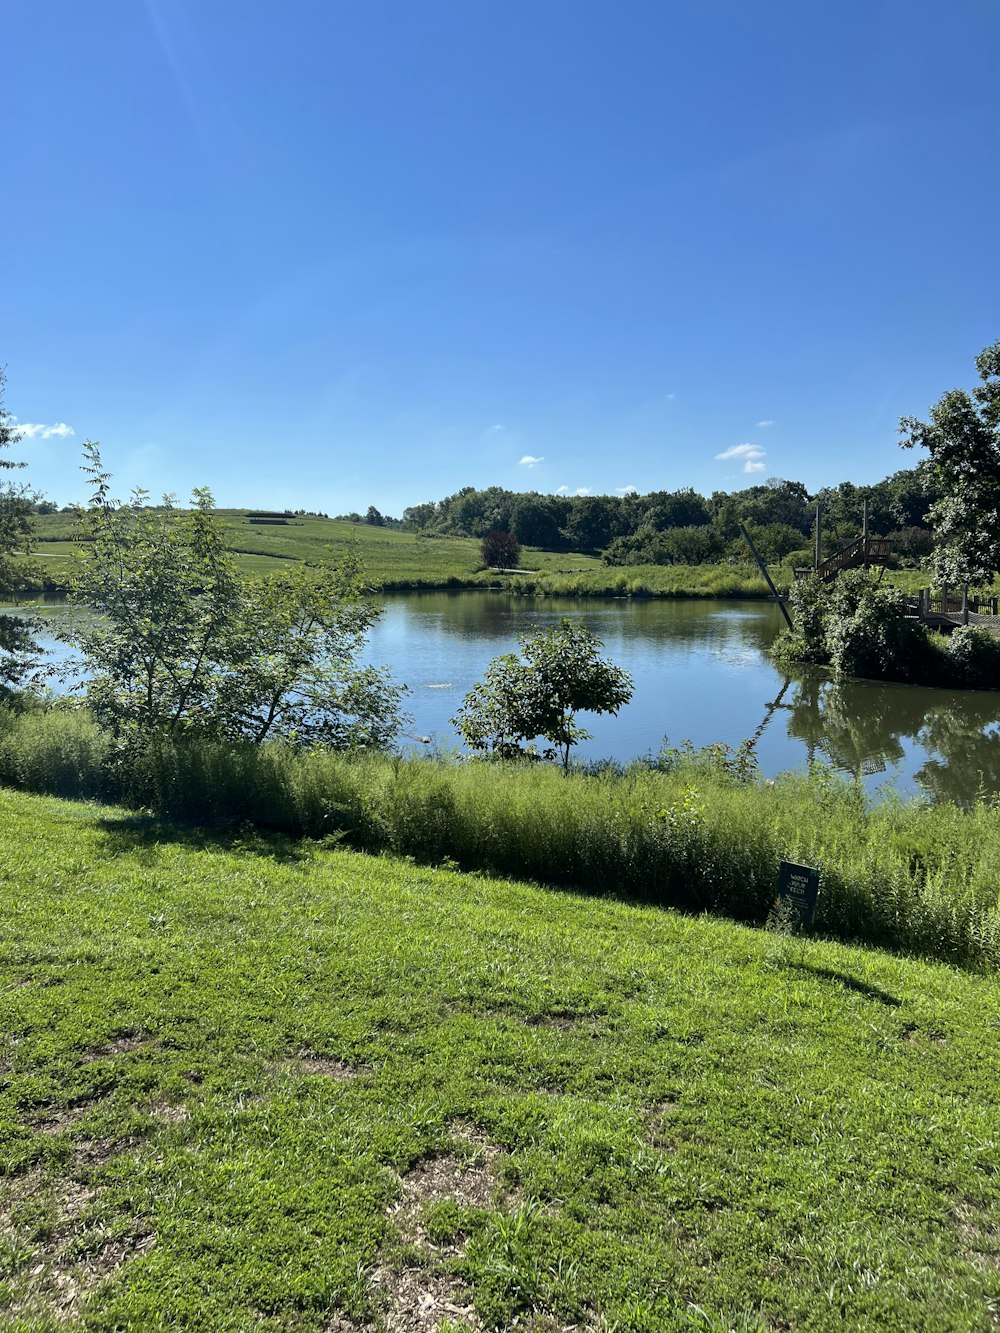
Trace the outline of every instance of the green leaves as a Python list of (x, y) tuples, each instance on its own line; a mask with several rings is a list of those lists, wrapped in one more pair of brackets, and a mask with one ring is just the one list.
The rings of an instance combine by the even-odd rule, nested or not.
[(95, 627), (71, 637), (81, 645), (87, 675), (85, 694), (99, 721), (118, 738), (145, 740), (154, 735), (179, 736), (188, 733), (230, 740), (282, 738), (300, 745), (320, 743), (341, 747), (386, 745), (400, 723), (400, 692), (381, 670), (356, 667), (354, 660), (379, 609), (368, 599), (356, 556), (350, 555), (333, 569), (291, 565), (276, 577), (255, 580), (242, 574), (224, 542), (224, 530), (209, 489), (195, 489), (190, 512), (176, 511), (169, 500), (154, 509), (139, 492), (127, 506), (110, 498), (110, 477), (102, 468), (98, 446), (87, 442), (85, 470), (95, 488), (82, 522), (88, 541), (75, 586), (75, 598), (100, 613)]
[(982, 383), (970, 392), (957, 389), (948, 392), (933, 406), (927, 423), (911, 417), (901, 419), (900, 428), (904, 446), (928, 449), (927, 481), (939, 496), (928, 512), (935, 534), (934, 566), (939, 585), (987, 584), (1000, 570), (1000, 342), (982, 351), (975, 361)]
[[(33, 498), (26, 489), (5, 484), (0, 487), (0, 603), (19, 592), (25, 572), (24, 567), (15, 565), (12, 556), (31, 551), (33, 531)], [(35, 647), (31, 634), (31, 626), (22, 618), (0, 614), (0, 699), (23, 684), (36, 664), (33, 656)], [(24, 467), (24, 463), (4, 457), (2, 453), (20, 438), (14, 421), (3, 407), (5, 376), (0, 368), (0, 470)]]
[(602, 641), (580, 624), (564, 619), (557, 628), (520, 638), (523, 662), (514, 653), (492, 660), (485, 677), (467, 696), (453, 721), (469, 748), (486, 752), (493, 758), (511, 758), (525, 753), (521, 743), (544, 737), (559, 752), (564, 768), (568, 767), (570, 747), (590, 734), (575, 722), (577, 712), (615, 713), (632, 698), (633, 686), (629, 672), (598, 657)]

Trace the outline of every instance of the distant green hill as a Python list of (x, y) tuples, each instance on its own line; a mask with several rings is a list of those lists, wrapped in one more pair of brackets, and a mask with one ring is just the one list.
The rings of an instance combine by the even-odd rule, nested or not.
[[(408, 533), (365, 524), (306, 516), (278, 516), (258, 510), (221, 510), (230, 549), (239, 555), (241, 567), (256, 573), (277, 569), (284, 560), (304, 560), (315, 563), (332, 563), (353, 545), (358, 548), (369, 578), (387, 590), (488, 584), (496, 581), (497, 575), (482, 571), (478, 539)], [(58, 584), (66, 579), (77, 547), (77, 520), (71, 512), (37, 517), (38, 544), (36, 558), (44, 573)], [(522, 562), (527, 570), (576, 574), (603, 569), (598, 558), (570, 553), (554, 553), (525, 548)]]

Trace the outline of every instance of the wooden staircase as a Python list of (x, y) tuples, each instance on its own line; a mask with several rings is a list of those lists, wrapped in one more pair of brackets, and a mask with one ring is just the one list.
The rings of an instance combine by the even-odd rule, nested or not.
[(840, 548), (825, 560), (815, 569), (796, 569), (795, 574), (798, 579), (815, 576), (822, 582), (827, 582), (844, 569), (877, 564), (885, 564), (890, 554), (890, 543), (888, 538), (883, 536), (861, 535)]

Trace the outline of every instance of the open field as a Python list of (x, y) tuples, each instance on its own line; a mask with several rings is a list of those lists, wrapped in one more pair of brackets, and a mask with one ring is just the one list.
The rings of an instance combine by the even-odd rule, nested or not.
[(102, 808), (0, 791), (0, 864), (6, 903), (0, 945), (3, 980), (1, 1294), (5, 1328), (296, 1330), (524, 1328), (542, 1330), (811, 1329), (985, 1330), (996, 1326), (1000, 1293), (999, 981), (881, 954), (305, 843), (207, 836)]
[[(285, 559), (329, 563), (355, 545), (369, 577), (387, 590), (411, 588), (487, 584), (497, 577), (481, 573), (479, 542), (470, 538), (429, 537), (361, 524), (305, 517), (289, 517), (286, 523), (251, 522), (245, 511), (220, 510), (228, 546), (239, 555), (242, 568), (257, 573), (279, 568)], [(76, 546), (76, 520), (73, 514), (55, 514), (37, 518), (38, 547), (35, 560), (54, 581), (64, 577)], [(603, 566), (597, 558), (571, 553), (540, 552), (527, 547), (523, 557), (524, 567), (545, 572), (558, 571), (600, 570)]]
[[(369, 578), (386, 591), (446, 587), (502, 587), (530, 595), (766, 598), (770, 591), (754, 565), (605, 566), (599, 558), (574, 552), (554, 552), (525, 547), (522, 559), (524, 570), (510, 575), (482, 570), (478, 540), (448, 536), (434, 537), (342, 521), (292, 516), (283, 523), (253, 522), (243, 510), (220, 510), (228, 543), (246, 572), (265, 573), (278, 569), (286, 559), (328, 563), (353, 546), (358, 550)], [(67, 581), (76, 548), (76, 515), (60, 513), (38, 517), (36, 564), (43, 576), (59, 587)], [(928, 575), (920, 570), (886, 571), (885, 580), (913, 591), (928, 584)], [(783, 591), (794, 579), (790, 566), (770, 566), (771, 577)]]

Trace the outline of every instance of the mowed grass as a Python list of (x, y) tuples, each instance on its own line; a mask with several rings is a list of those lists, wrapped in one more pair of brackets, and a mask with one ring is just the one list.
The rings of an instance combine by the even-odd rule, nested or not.
[(3, 1181), (0, 1214), (4, 1328), (295, 1330), (523, 1328), (536, 1330), (811, 1329), (989, 1330), (1000, 1318), (1000, 984), (997, 979), (888, 955), (289, 840), (212, 837), (104, 808), (0, 791)]
[[(343, 521), (292, 515), (285, 523), (254, 523), (243, 510), (220, 510), (228, 543), (246, 573), (276, 572), (286, 561), (303, 559), (314, 564), (334, 561), (349, 549), (357, 549), (370, 580), (387, 591), (439, 587), (503, 587), (530, 595), (626, 597), (766, 598), (770, 595), (766, 582), (750, 561), (742, 564), (608, 567), (593, 555), (524, 548), (521, 571), (506, 573), (482, 569), (478, 539), (410, 533)], [(38, 516), (35, 567), (57, 585), (66, 585), (77, 550), (77, 519), (72, 513)], [(927, 585), (930, 576), (924, 571), (887, 571), (886, 580), (912, 591)], [(771, 565), (771, 578), (783, 592), (793, 583), (793, 572), (789, 566)]]
[[(368, 578), (387, 590), (413, 588), (488, 584), (497, 580), (498, 575), (482, 571), (479, 541), (470, 538), (431, 537), (342, 521), (290, 516), (286, 523), (254, 523), (244, 511), (219, 510), (227, 543), (247, 572), (266, 572), (279, 569), (286, 560), (304, 560), (315, 563), (331, 563), (353, 547), (361, 557)], [(66, 578), (77, 546), (77, 522), (73, 514), (57, 514), (38, 517), (36, 564), (56, 582)], [(572, 553), (555, 553), (526, 548), (522, 562), (526, 568), (545, 572), (601, 569), (598, 558)]]

